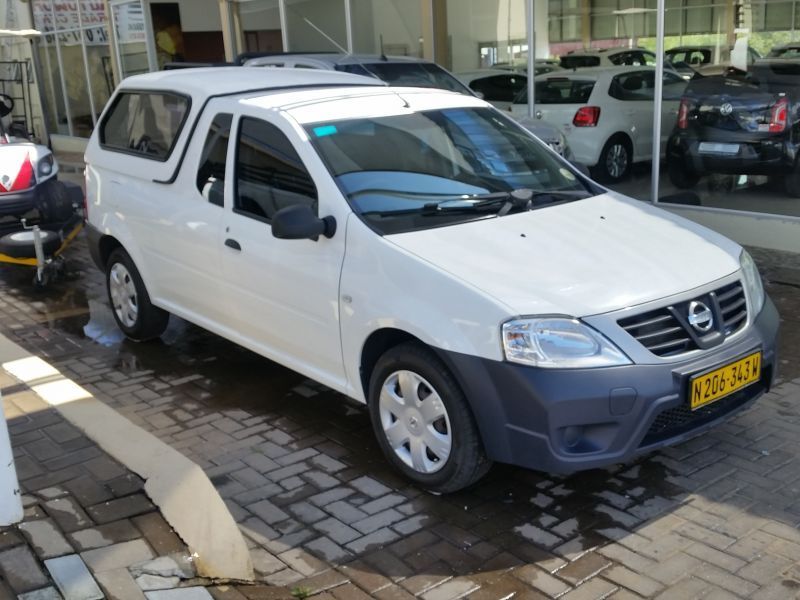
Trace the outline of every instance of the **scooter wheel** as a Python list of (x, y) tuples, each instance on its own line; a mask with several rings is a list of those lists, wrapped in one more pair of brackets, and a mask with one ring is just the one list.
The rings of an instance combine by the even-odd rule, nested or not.
[[(36, 258), (35, 252), (33, 232), (29, 229), (8, 234), (0, 238), (0, 253), (13, 258)], [(41, 230), (40, 233), (43, 249), (45, 256), (52, 255), (61, 245), (61, 238), (57, 233), (47, 230)]]

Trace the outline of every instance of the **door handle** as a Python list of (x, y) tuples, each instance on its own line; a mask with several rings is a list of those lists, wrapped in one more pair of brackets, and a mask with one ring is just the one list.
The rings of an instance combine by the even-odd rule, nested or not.
[(241, 251), (241, 246), (238, 241), (237, 241), (233, 239), (229, 238), (225, 240), (224, 244), (228, 247), (238, 251)]

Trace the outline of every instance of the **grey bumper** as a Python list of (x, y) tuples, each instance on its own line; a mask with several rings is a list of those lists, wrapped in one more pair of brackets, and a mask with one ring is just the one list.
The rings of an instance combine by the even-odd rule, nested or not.
[[(679, 443), (715, 426), (751, 404), (771, 386), (775, 376), (776, 348), (779, 318), (773, 303), (767, 298), (765, 306), (745, 334), (715, 350), (686, 362), (578, 370), (540, 369), (440, 350), (440, 355), (460, 381), (476, 418), (488, 456), (494, 460), (553, 473), (565, 473), (627, 462), (639, 455), (663, 446)], [(763, 351), (761, 381), (696, 411), (688, 410), (687, 389), (691, 376), (728, 363), (755, 350)]]

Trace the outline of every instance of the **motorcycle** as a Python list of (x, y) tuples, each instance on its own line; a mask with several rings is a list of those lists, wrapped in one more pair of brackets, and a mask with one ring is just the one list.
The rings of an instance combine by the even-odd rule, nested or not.
[(0, 93), (0, 263), (35, 267), (34, 286), (44, 287), (64, 270), (63, 252), (82, 229), (83, 221), (80, 209), (83, 203), (83, 193), (79, 185), (58, 181), (58, 164), (49, 147), (33, 143), (24, 132), (20, 136), (9, 120), (14, 107), (13, 98)]

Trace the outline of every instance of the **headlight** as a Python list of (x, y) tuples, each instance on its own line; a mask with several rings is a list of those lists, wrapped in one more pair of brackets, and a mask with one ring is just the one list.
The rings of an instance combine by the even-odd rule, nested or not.
[(514, 320), (503, 324), (502, 332), (505, 356), (508, 361), (545, 368), (587, 368), (632, 364), (626, 355), (600, 333), (576, 320), (565, 317), (544, 317)]
[(746, 250), (742, 250), (740, 257), (740, 262), (743, 282), (746, 292), (746, 294), (751, 306), (751, 319), (759, 314), (764, 304), (765, 296), (762, 280), (755, 262)]
[(40, 159), (37, 168), (39, 177), (47, 177), (52, 173), (54, 164), (54, 159), (52, 154), (48, 154), (48, 155)]

